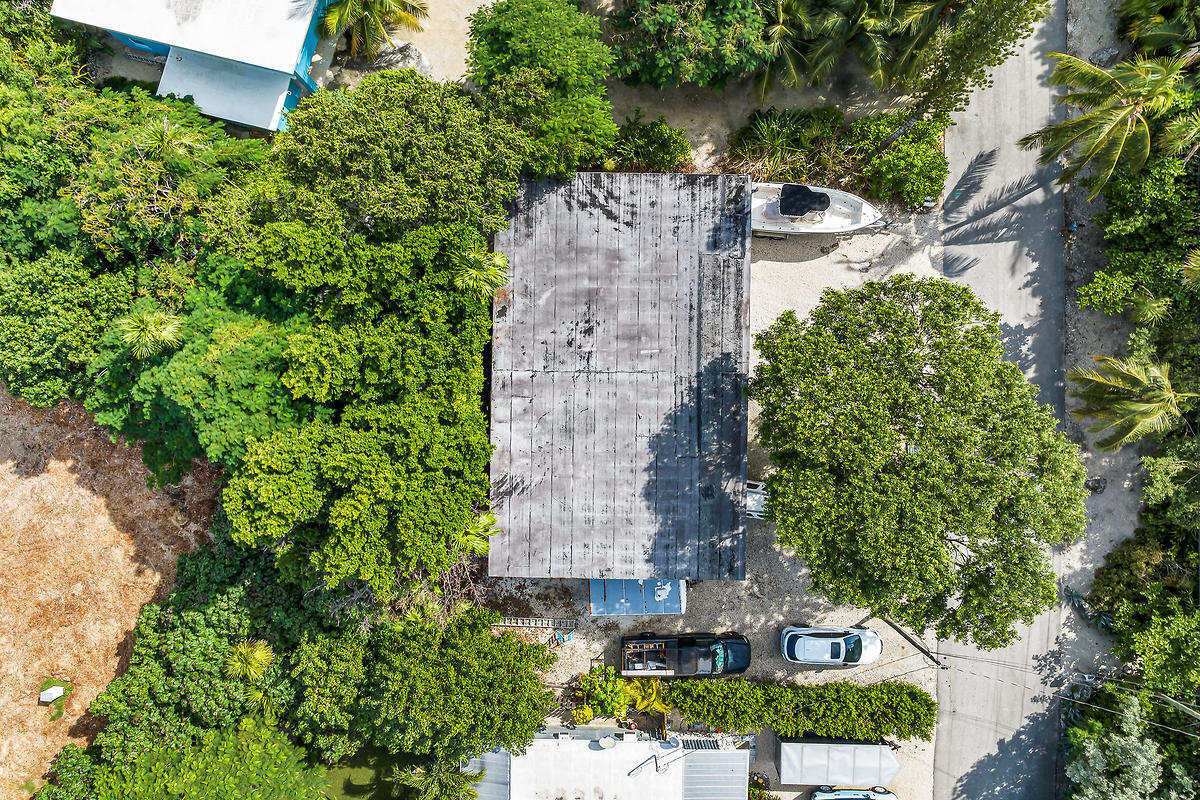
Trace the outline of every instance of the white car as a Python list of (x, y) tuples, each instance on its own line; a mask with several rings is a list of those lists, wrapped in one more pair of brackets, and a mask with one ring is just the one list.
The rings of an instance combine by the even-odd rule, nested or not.
[(868, 789), (851, 789), (835, 788), (828, 786), (820, 786), (811, 794), (811, 800), (898, 800), (896, 796), (884, 787), (878, 786)]
[(818, 666), (853, 666), (874, 663), (882, 654), (882, 639), (876, 631), (864, 627), (844, 628), (788, 626), (784, 629), (781, 636), (781, 651), (784, 658), (790, 662)]

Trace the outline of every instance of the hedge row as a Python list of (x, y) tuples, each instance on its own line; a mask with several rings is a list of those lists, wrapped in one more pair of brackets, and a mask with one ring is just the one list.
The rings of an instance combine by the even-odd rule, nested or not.
[(812, 686), (753, 682), (741, 679), (713, 681), (675, 681), (668, 686), (667, 699), (687, 721), (745, 734), (770, 725), (781, 737), (815, 736), (875, 741), (887, 738), (931, 740), (936, 721), (937, 703), (930, 694), (910, 683), (893, 681), (867, 686), (842, 681)]

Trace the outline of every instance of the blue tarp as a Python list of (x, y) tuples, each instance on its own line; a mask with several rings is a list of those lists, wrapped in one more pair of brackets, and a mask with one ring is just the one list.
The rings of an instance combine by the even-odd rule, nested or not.
[(594, 616), (629, 615), (667, 615), (682, 614), (686, 609), (686, 585), (685, 581), (645, 579), (592, 579), (590, 583), (590, 613)]

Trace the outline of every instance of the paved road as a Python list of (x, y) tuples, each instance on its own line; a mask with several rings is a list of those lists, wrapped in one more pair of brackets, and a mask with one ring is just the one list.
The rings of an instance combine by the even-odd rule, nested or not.
[[(1064, 310), (1063, 195), (1052, 184), (1054, 172), (1036, 167), (1035, 154), (1018, 150), (1015, 140), (1047, 123), (1056, 114), (1046, 79), (1051, 65), (1042, 53), (1065, 50), (1065, 15), (1062, 0), (1057, 0), (1055, 8), (1023, 48), (995, 73), (995, 85), (977, 93), (947, 135), (946, 148), (951, 170), (945, 209), (945, 276), (966, 283), (991, 307), (1001, 312), (1008, 353), (1041, 389), (1041, 399), (1063, 416)], [(1050, 707), (1057, 638), (1063, 622), (1061, 611), (1051, 611), (1021, 631), (1021, 641), (1007, 649), (985, 652), (944, 642), (938, 650), (952, 668), (939, 674), (940, 711), (935, 759), (934, 800), (1052, 800), (1055, 796), (1056, 719)]]

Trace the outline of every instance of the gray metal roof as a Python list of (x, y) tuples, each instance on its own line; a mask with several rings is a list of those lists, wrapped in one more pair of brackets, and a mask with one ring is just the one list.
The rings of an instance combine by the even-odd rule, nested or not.
[(683, 789), (682, 800), (743, 800), (747, 795), (749, 750), (727, 750), (709, 751), (705, 750), (690, 755), (684, 762)]
[(475, 785), (478, 800), (512, 800), (510, 796), (510, 770), (511, 756), (506, 750), (484, 752), (481, 756), (470, 760), (464, 771), (477, 774), (482, 771), (484, 775), (480, 782)]
[(750, 189), (746, 176), (609, 174), (585, 173), (561, 185), (544, 182), (526, 184), (516, 201), (508, 229), (496, 235), (496, 249), (509, 257), (511, 284), (497, 294), (491, 388), (492, 502), (501, 533), (492, 538), (488, 565), (491, 575), (531, 577), (744, 579), (747, 400), (742, 392), (749, 361), (748, 305)]

